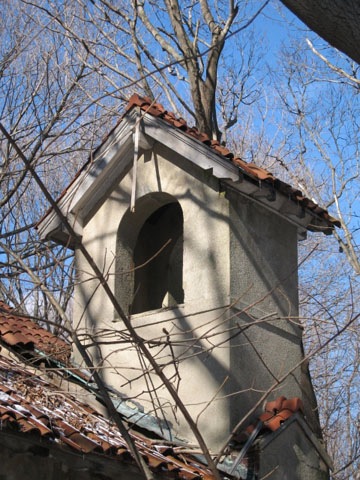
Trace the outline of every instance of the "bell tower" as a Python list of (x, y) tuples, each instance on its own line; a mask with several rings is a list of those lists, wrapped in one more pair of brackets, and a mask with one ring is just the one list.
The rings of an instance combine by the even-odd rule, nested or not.
[[(311, 208), (301, 193), (256, 166), (244, 162), (158, 105), (135, 95), (120, 122), (94, 154), (94, 162), (86, 166), (59, 202), (62, 209), (73, 221), (81, 240), (103, 272), (125, 312), (191, 414), (211, 450), (216, 453), (241, 418), (261, 414), (263, 405), (258, 402), (268, 390), (272, 392), (267, 400), (283, 396), (302, 400), (307, 421), (315, 433), (319, 432), (316, 405), (309, 374), (303, 363), (302, 330), (298, 316), (298, 268), (297, 243), (310, 230), (331, 233), (337, 222), (319, 207)], [(87, 340), (92, 357), (107, 384), (126, 395), (128, 405), (142, 405), (144, 415), (152, 416), (158, 423), (162, 436), (194, 442), (193, 433), (179, 412), (170, 395), (140, 353), (92, 272), (74, 244), (77, 272), (74, 303), (74, 322)], [(66, 235), (53, 211), (39, 224), (43, 237), (65, 242)], [(75, 351), (75, 360), (80, 361)]]

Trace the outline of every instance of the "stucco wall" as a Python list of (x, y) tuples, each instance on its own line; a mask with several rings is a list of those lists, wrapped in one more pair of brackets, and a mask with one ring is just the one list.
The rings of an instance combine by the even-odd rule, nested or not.
[[(267, 210), (256, 203), (233, 191), (228, 194), (230, 199), (231, 273), (231, 297), (233, 301), (241, 295), (242, 300), (250, 305), (256, 302), (256, 312), (265, 315), (275, 312), (284, 317), (293, 316), (297, 321), (298, 309), (297, 270), (297, 228), (278, 215)], [(296, 327), (289, 325), (289, 331), (294, 332)]]
[[(158, 192), (159, 198), (166, 194), (178, 200), (182, 210), (184, 219), (183, 273), (184, 305), (162, 312), (154, 312), (150, 315), (139, 314), (132, 317), (132, 322), (143, 326), (140, 332), (147, 339), (165, 338), (163, 327), (171, 334), (172, 342), (181, 338), (184, 346), (174, 347), (177, 354), (181, 349), (189, 359), (180, 366), (180, 394), (186, 404), (198, 404), (189, 407), (195, 416), (202, 410), (224, 380), (229, 371), (229, 352), (227, 348), (206, 355), (206, 361), (197, 357), (200, 347), (207, 351), (212, 345), (197, 339), (208, 327), (190, 332), (218, 316), (221, 312), (213, 308), (229, 304), (229, 254), (228, 202), (217, 190), (218, 182), (177, 154), (157, 144), (152, 155), (147, 154), (139, 159), (137, 170), (137, 194), (139, 210), (150, 194)], [(166, 391), (159, 387), (157, 378), (151, 374), (152, 387), (158, 388), (153, 404), (149, 395), (144, 394), (144, 379), (139, 377), (140, 366), (137, 352), (127, 344), (111, 344), (92, 351), (96, 363), (103, 361), (105, 366), (115, 365), (117, 369), (104, 368), (102, 372), (105, 380), (144, 405), (146, 411), (155, 411), (161, 417), (163, 411), (170, 418), (179, 437), (192, 438), (191, 432), (178, 415)], [(129, 211), (132, 176), (130, 172), (83, 227), (83, 242), (103, 270), (109, 273), (109, 282), (114, 291), (116, 266), (125, 262), (116, 262), (117, 240), (118, 227), (125, 216), (132, 216)], [(112, 306), (95, 280), (88, 280), (86, 265), (78, 253), (76, 259), (79, 282), (75, 291), (75, 323), (95, 331), (117, 328), (121, 340), (122, 321), (113, 323), (114, 315)], [(229, 423), (223, 420), (229, 407), (228, 400), (223, 400), (207, 409), (202, 426), (208, 438), (223, 438), (229, 430)], [(160, 348), (161, 363), (165, 363), (172, 358), (170, 348)], [(126, 285), (130, 278), (118, 269), (117, 273)], [(141, 227), (141, 223), (134, 225), (130, 233), (126, 231), (125, 236), (137, 236), (131, 232)], [(172, 366), (164, 368), (170, 378), (175, 372)], [(173, 322), (175, 318), (179, 329), (175, 332)], [(210, 426), (206, 419), (209, 414), (213, 419)], [(222, 341), (226, 342), (226, 334), (222, 334)], [(127, 271), (129, 266), (125, 264), (122, 271)], [(193, 348), (189, 348), (193, 342), (198, 342)], [(171, 154), (171, 162), (165, 159)], [(155, 347), (151, 352), (156, 355)], [(163, 404), (160, 410), (159, 403)]]
[[(147, 154), (139, 159), (137, 170), (137, 197), (139, 201), (148, 194), (163, 192), (177, 199), (183, 211), (184, 222), (183, 285), (185, 296), (185, 302), (198, 301), (206, 299), (210, 305), (226, 303), (229, 290), (229, 265), (228, 246), (229, 242), (228, 213), (228, 203), (217, 191), (217, 182), (206, 178), (206, 174), (174, 152), (170, 152), (164, 147), (156, 145), (153, 155)], [(116, 240), (118, 227), (125, 214), (129, 211), (132, 177), (131, 172), (122, 179), (118, 186), (84, 226), (83, 233), (83, 242), (96, 261), (109, 276), (109, 284), (113, 289), (115, 284), (115, 268)], [(87, 282), (76, 287), (75, 318), (80, 319), (87, 303), (87, 321), (100, 318), (109, 320), (113, 318), (112, 306), (101, 291), (94, 291), (98, 282), (89, 280), (86, 275), (87, 267), (77, 253), (77, 270), (82, 273), (82, 281), (87, 278)], [(171, 161), (164, 160), (167, 155), (171, 155)], [(94, 295), (88, 304), (90, 294)], [(176, 164), (182, 165), (180, 170)]]
[[(132, 172), (128, 171), (108, 198), (84, 224), (83, 242), (105, 273), (113, 290), (117, 290), (115, 277), (120, 278), (120, 297), (127, 296), (126, 289), (131, 290), (131, 278), (126, 249), (120, 252), (117, 234), (119, 225), (124, 225), (125, 244), (131, 244), (146, 218), (146, 204), (159, 202), (168, 195), (180, 203), (184, 220), (183, 267), (184, 304), (175, 308), (134, 315), (132, 321), (144, 338), (154, 340), (151, 351), (179, 391), (180, 396), (198, 423), (211, 448), (220, 446), (232, 428), (272, 383), (302, 358), (301, 329), (295, 325), (297, 314), (297, 233), (295, 228), (277, 216), (235, 194), (220, 194), (218, 181), (178, 154), (157, 144), (153, 151), (140, 157), (137, 168), (137, 209), (134, 215), (129, 212)], [(193, 436), (166, 391), (151, 371), (145, 381), (141, 373), (148, 365), (140, 363), (138, 352), (128, 342), (121, 322), (116, 321), (112, 306), (96, 280), (89, 279), (88, 268), (78, 252), (76, 258), (79, 282), (75, 290), (75, 325), (79, 324), (109, 343), (92, 350), (94, 361), (102, 366), (101, 371), (105, 381), (145, 406), (145, 410), (170, 419), (176, 435), (193, 441)], [(302, 396), (300, 372), (295, 372), (274, 395)], [(116, 337), (101, 337), (101, 332), (116, 329)], [(182, 362), (175, 367), (171, 363), (173, 354), (180, 355)], [(245, 323), (252, 323), (245, 336), (240, 330)], [(171, 346), (164, 344), (168, 339), (165, 329), (170, 334)], [(258, 323), (260, 318), (273, 313), (266, 321)], [(255, 303), (253, 307), (244, 314), (244, 307)], [(239, 303), (228, 308), (239, 297)], [(162, 346), (155, 346), (160, 339)], [(152, 396), (146, 392), (153, 389)], [(116, 261), (116, 252), (121, 253)]]
[[(298, 325), (297, 254), (297, 232), (295, 227), (279, 216), (266, 210), (261, 206), (234, 192), (230, 192), (228, 196), (230, 201), (230, 273), (231, 283), (230, 290), (231, 302), (241, 301), (236, 304), (238, 315), (235, 320), (241, 328), (253, 324), (245, 333), (232, 341), (233, 346), (241, 344), (242, 348), (233, 349), (231, 362), (234, 374), (241, 388), (249, 391), (242, 406), (243, 411), (250, 409), (263, 393), (274, 384), (275, 378), (279, 378), (300, 362), (302, 358), (301, 329)], [(281, 386), (280, 392), (289, 398), (298, 396), (302, 398), (301, 383), (301, 371), (299, 367)]]
[(328, 473), (328, 469), (317, 450), (301, 428), (296, 422), (293, 422), (278, 434), (275, 434), (273, 440), (260, 443), (261, 455), (260, 454), (259, 478), (265, 477), (271, 480), (326, 480), (329, 478)]

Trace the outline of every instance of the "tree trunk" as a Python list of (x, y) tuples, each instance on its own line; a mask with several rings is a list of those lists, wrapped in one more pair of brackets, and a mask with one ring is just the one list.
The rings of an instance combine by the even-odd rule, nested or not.
[(290, 10), (312, 30), (318, 34), (330, 44), (350, 57), (351, 59), (360, 64), (360, 31), (359, 27), (360, 17), (360, 2), (353, 0), (281, 0), (284, 5)]

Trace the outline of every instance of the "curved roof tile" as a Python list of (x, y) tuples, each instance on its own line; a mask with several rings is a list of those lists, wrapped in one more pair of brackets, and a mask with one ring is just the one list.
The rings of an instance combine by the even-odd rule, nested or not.
[(28, 317), (19, 313), (14, 309), (0, 300), (0, 340), (11, 347), (17, 346), (21, 347), (34, 348), (50, 356), (54, 359), (66, 364), (69, 359), (71, 351), (70, 345), (50, 332), (41, 327)]

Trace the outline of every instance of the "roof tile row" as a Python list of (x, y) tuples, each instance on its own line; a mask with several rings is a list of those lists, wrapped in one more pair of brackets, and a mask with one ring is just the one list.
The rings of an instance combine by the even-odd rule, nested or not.
[[(296, 413), (300, 411), (304, 414), (303, 404), (300, 398), (296, 397), (291, 399), (287, 399), (283, 396), (279, 396), (276, 400), (269, 402), (265, 403), (265, 412), (261, 414), (258, 418), (263, 424), (263, 430), (269, 430), (273, 432), (277, 430), (286, 420)], [(249, 436), (255, 428), (255, 424), (252, 424), (247, 427), (246, 432)]]
[(25, 348), (31, 349), (35, 348), (42, 352), (63, 363), (67, 363), (69, 359), (71, 351), (70, 345), (50, 332), (46, 330), (27, 317), (16, 312), (17, 311), (0, 300), (0, 340), (11, 347), (18, 346)]

